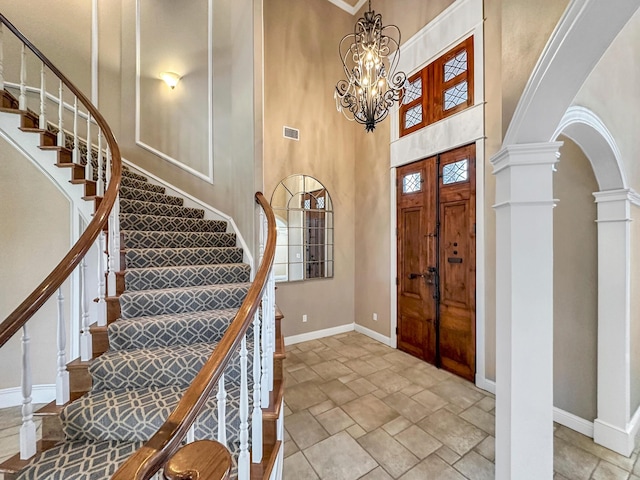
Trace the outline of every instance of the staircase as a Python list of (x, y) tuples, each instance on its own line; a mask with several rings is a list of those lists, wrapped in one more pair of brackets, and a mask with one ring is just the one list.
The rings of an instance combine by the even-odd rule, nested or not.
[[(43, 433), (36, 456), (23, 460), (19, 454), (0, 465), (5, 480), (76, 480), (121, 479), (143, 478), (150, 478), (162, 466), (167, 479), (184, 479), (187, 471), (199, 471), (199, 462), (212, 460), (215, 439), (229, 449), (231, 461), (216, 478), (280, 478), (282, 465), (283, 341), (280, 329), (281, 314), (276, 315), (275, 328), (269, 326), (275, 305), (264, 286), (252, 290), (251, 267), (243, 261), (243, 251), (225, 221), (206, 219), (203, 209), (185, 207), (183, 198), (166, 195), (164, 187), (150, 182), (144, 176), (126, 168), (122, 172), (119, 199), (119, 216), (108, 228), (120, 232), (120, 269), (106, 297), (97, 301), (106, 301), (106, 325), (93, 324), (90, 329), (93, 358), (87, 361), (77, 359), (67, 364), (71, 400), (59, 406), (55, 401), (35, 413), (43, 419)], [(65, 147), (57, 145), (56, 127), (48, 124), (44, 130), (37, 114), (27, 110), (5, 89), (0, 92), (1, 112), (20, 116), (20, 130), (39, 136), (41, 150), (51, 151), (57, 167), (71, 171), (71, 182), (84, 186), (84, 198), (98, 208), (102, 200), (95, 186), (108, 176), (108, 168), (89, 154), (93, 180), (86, 179), (87, 153), (90, 138), (85, 143), (81, 162), (73, 162), (72, 150), (83, 142), (67, 134)], [(273, 285), (271, 266), (258, 272), (262, 285)], [(202, 469), (201, 478), (212, 478), (210, 470)], [(211, 380), (220, 378), (216, 389)], [(256, 195), (264, 208), (264, 197)]]

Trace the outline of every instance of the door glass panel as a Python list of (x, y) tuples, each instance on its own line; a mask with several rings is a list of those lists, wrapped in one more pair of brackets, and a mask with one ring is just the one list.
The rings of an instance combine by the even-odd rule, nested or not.
[(421, 172), (409, 174), (403, 177), (403, 194), (413, 193), (421, 191)]
[(468, 180), (468, 158), (460, 161), (447, 164), (443, 166), (442, 177), (443, 175), (443, 184), (449, 184), (461, 182)]
[(444, 110), (448, 110), (466, 102), (468, 99), (468, 84), (466, 80), (443, 92), (444, 94)]
[(444, 82), (448, 81), (465, 72), (468, 68), (467, 63), (467, 52), (466, 49), (444, 64)]

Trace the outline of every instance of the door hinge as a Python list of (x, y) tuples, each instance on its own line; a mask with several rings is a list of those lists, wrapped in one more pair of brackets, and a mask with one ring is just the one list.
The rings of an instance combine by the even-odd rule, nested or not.
[(399, 333), (399, 329), (397, 326), (395, 330), (396, 330), (396, 335), (400, 334)]
[(395, 282), (398, 287), (399, 283), (399, 278), (397, 277), (396, 276), (395, 281)]

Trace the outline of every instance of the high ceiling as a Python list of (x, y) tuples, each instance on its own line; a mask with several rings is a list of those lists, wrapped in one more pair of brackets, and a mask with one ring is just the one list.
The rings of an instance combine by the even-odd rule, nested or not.
[(332, 3), (350, 14), (355, 15), (366, 2), (368, 0), (328, 0)]

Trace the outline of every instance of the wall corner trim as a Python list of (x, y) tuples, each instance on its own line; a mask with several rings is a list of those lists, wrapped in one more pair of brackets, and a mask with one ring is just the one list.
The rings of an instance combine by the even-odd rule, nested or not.
[(388, 346), (392, 347), (391, 340), (390, 336), (385, 336), (375, 331), (363, 326), (356, 323), (354, 324), (354, 328), (356, 332), (361, 333), (375, 340)]

